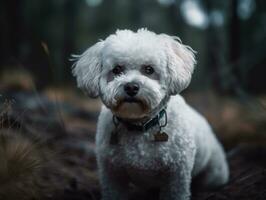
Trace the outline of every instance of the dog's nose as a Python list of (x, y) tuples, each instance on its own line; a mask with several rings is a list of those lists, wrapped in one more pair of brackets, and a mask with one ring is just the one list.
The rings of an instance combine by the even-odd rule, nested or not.
[(136, 95), (138, 93), (139, 89), (139, 85), (136, 83), (127, 83), (126, 85), (125, 83), (124, 90), (128, 95), (132, 97)]

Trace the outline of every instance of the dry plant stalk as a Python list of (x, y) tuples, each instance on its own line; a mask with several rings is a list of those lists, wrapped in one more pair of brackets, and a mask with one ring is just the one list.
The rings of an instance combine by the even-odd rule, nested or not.
[(14, 200), (21, 199), (19, 200), (39, 199), (40, 181), (39, 175), (41, 166), (43, 165), (41, 157), (37, 146), (27, 139), (16, 133), (15, 134), (10, 131), (1, 130), (0, 133), (0, 199), (7, 200)]

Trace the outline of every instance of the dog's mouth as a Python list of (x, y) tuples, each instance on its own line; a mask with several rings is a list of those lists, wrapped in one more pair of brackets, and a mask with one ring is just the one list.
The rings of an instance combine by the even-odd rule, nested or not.
[(125, 118), (136, 118), (143, 117), (143, 115), (145, 115), (149, 112), (149, 108), (147, 104), (144, 100), (138, 98), (132, 97), (125, 97), (125, 98), (117, 100), (117, 102), (116, 106), (113, 107), (112, 110), (116, 115)]
[(121, 103), (125, 102), (130, 103), (138, 103), (142, 104), (142, 101), (136, 98), (131, 97), (128, 97), (124, 98), (124, 99)]
[(117, 104), (116, 106), (117, 108), (124, 104), (126, 104), (126, 103), (130, 105), (130, 104), (134, 105), (132, 104), (136, 104), (140, 105), (145, 111), (147, 109), (147, 105), (144, 100), (140, 99), (141, 98), (131, 97), (127, 97), (117, 100)]

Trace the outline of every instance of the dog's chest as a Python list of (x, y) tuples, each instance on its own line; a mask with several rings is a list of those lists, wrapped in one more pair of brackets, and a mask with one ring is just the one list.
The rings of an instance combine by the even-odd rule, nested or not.
[(172, 156), (168, 148), (170, 141), (164, 142), (155, 142), (152, 135), (148, 133), (144, 134), (143, 133), (138, 135), (128, 135), (124, 137), (122, 136), (119, 137), (119, 144), (112, 147), (112, 153), (111, 158), (113, 166), (116, 167), (119, 162), (118, 166), (123, 168), (126, 172), (132, 182), (143, 187), (146, 186), (157, 186), (169, 177), (170, 166), (172, 161)]
[(176, 145), (172, 143), (171, 136), (169, 136), (169, 141), (154, 141), (154, 133), (158, 130), (154, 129), (156, 130), (150, 132), (144, 133), (124, 133), (119, 135), (119, 140), (118, 144), (110, 146), (112, 150), (112, 154), (111, 156), (115, 163), (119, 162), (120, 164), (129, 169), (129, 171), (136, 170), (147, 170), (147, 172), (153, 171), (163, 171), (168, 169), (170, 164), (173, 163), (173, 157), (177, 158), (178, 151), (172, 153), (171, 148)]

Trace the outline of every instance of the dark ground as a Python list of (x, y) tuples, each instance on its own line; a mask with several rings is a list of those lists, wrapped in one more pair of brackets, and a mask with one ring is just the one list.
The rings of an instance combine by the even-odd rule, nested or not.
[[(7, 179), (1, 179), (1, 174), (5, 173), (0, 163), (0, 200), (10, 200), (25, 199), (76, 200), (95, 200), (100, 199), (100, 194), (94, 150), (94, 141), (96, 122), (100, 104), (98, 100), (90, 100), (78, 97), (71, 92), (53, 89), (38, 93), (25, 90), (21, 91), (10, 89), (1, 91), (0, 103), (1, 107), (0, 136), (4, 138), (8, 138), (2, 147), (7, 149), (9, 144), (13, 148), (12, 140), (20, 143), (27, 142), (31, 147), (27, 156), (31, 157), (31, 152), (35, 152), (38, 157), (37, 167), (31, 166), (26, 179), (16, 175), (16, 173), (10, 173)], [(209, 199), (216, 200), (238, 199), (245, 200), (266, 200), (266, 156), (265, 118), (256, 119), (243, 105), (227, 99), (221, 100), (212, 93), (202, 94), (187, 94), (188, 101), (204, 114), (213, 125), (220, 139), (226, 147), (230, 168), (231, 175), (230, 182), (225, 186), (215, 191), (202, 192), (193, 187), (193, 200), (205, 200)], [(9, 179), (16, 179), (16, 186)], [(150, 199), (138, 196), (138, 199)], [(0, 156), (0, 161), (6, 159)], [(30, 183), (25, 183), (26, 180)]]

